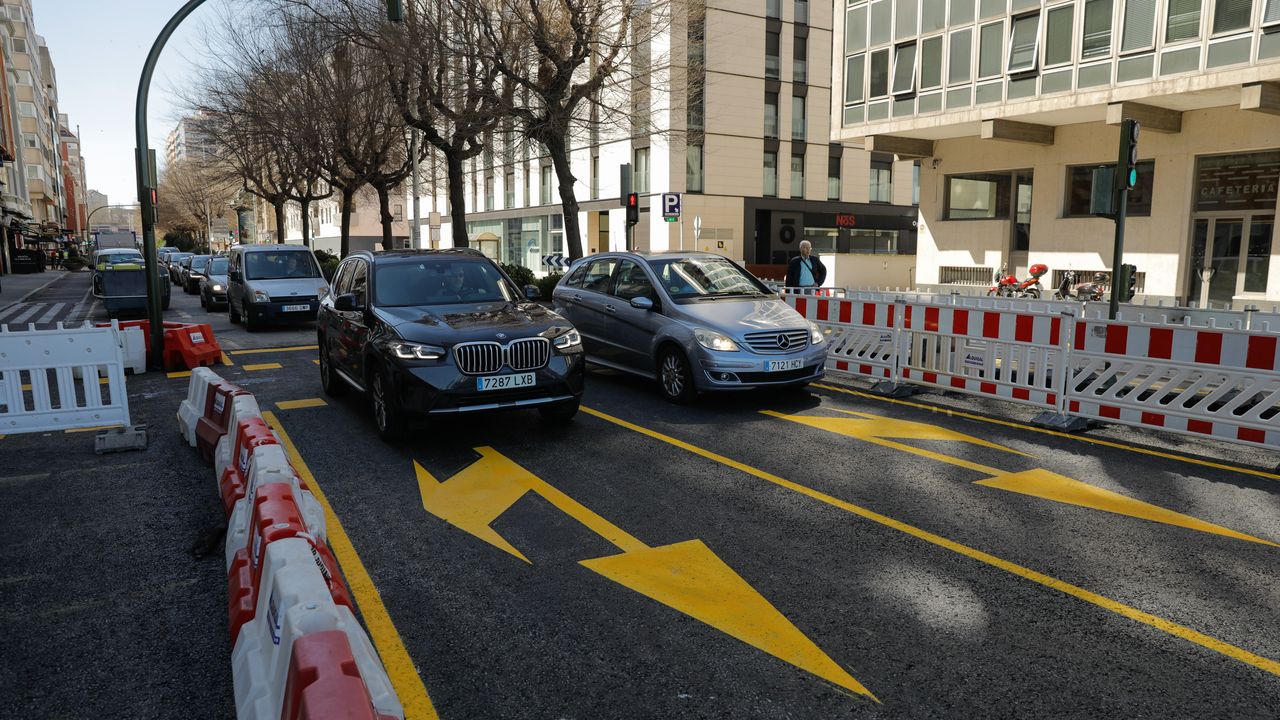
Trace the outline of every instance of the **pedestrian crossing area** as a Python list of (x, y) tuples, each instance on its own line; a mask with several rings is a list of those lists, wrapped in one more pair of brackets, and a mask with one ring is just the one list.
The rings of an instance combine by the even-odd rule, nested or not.
[(0, 325), (9, 325), (11, 330), (27, 329), (28, 325), (34, 324), (37, 329), (50, 329), (60, 322), (66, 323), (79, 322), (84, 319), (80, 304), (75, 302), (21, 302), (0, 310)]

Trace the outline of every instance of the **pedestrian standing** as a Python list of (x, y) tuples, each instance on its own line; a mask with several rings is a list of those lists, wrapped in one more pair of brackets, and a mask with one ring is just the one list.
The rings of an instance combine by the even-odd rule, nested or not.
[(814, 288), (822, 286), (826, 278), (827, 270), (818, 256), (812, 254), (812, 247), (809, 241), (805, 240), (800, 243), (800, 254), (789, 261), (785, 287)]

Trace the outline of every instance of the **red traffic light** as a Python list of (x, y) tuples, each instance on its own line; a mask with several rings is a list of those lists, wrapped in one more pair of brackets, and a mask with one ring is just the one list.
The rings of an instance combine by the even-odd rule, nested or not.
[(629, 193), (628, 196), (627, 203), (629, 207), (634, 207), (638, 206), (638, 193)]

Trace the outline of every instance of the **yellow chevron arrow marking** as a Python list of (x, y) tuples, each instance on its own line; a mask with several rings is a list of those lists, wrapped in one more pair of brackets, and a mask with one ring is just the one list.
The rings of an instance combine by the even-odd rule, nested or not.
[(1004, 474), (976, 482), (976, 484), (1054, 501), (1113, 513), (1276, 547), (1276, 544), (1111, 491), (1100, 488), (1042, 469), (1034, 469), (1024, 472)]
[(533, 492), (624, 552), (619, 555), (583, 561), (582, 565), (601, 575), (812, 674), (854, 692), (876, 698), (828, 656), (698, 539), (653, 549), (488, 446), (477, 448), (480, 459), (444, 482), (439, 482), (415, 460), (414, 464), (424, 508), (433, 515), (527, 563), (532, 561), (489, 526), (527, 493)]
[(851, 691), (876, 699), (872, 693), (837, 664), (726, 564), (699, 539), (655, 548), (631, 551), (619, 555), (582, 561), (582, 565), (613, 581), (661, 603), (801, 669)]

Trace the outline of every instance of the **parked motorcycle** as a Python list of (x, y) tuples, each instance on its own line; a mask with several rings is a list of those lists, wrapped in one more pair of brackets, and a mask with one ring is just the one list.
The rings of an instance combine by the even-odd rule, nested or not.
[(1086, 301), (1100, 301), (1104, 299), (1108, 281), (1106, 273), (1099, 272), (1094, 274), (1091, 282), (1076, 284), (1077, 275), (1075, 271), (1067, 271), (1064, 275), (1063, 281), (1055, 292), (1055, 299)]
[(1040, 299), (1043, 295), (1043, 287), (1040, 280), (1050, 270), (1045, 264), (1035, 264), (1028, 269), (1030, 276), (1027, 280), (1019, 281), (1015, 275), (1006, 275), (997, 278), (997, 284), (989, 289), (988, 296), (1027, 299)]

